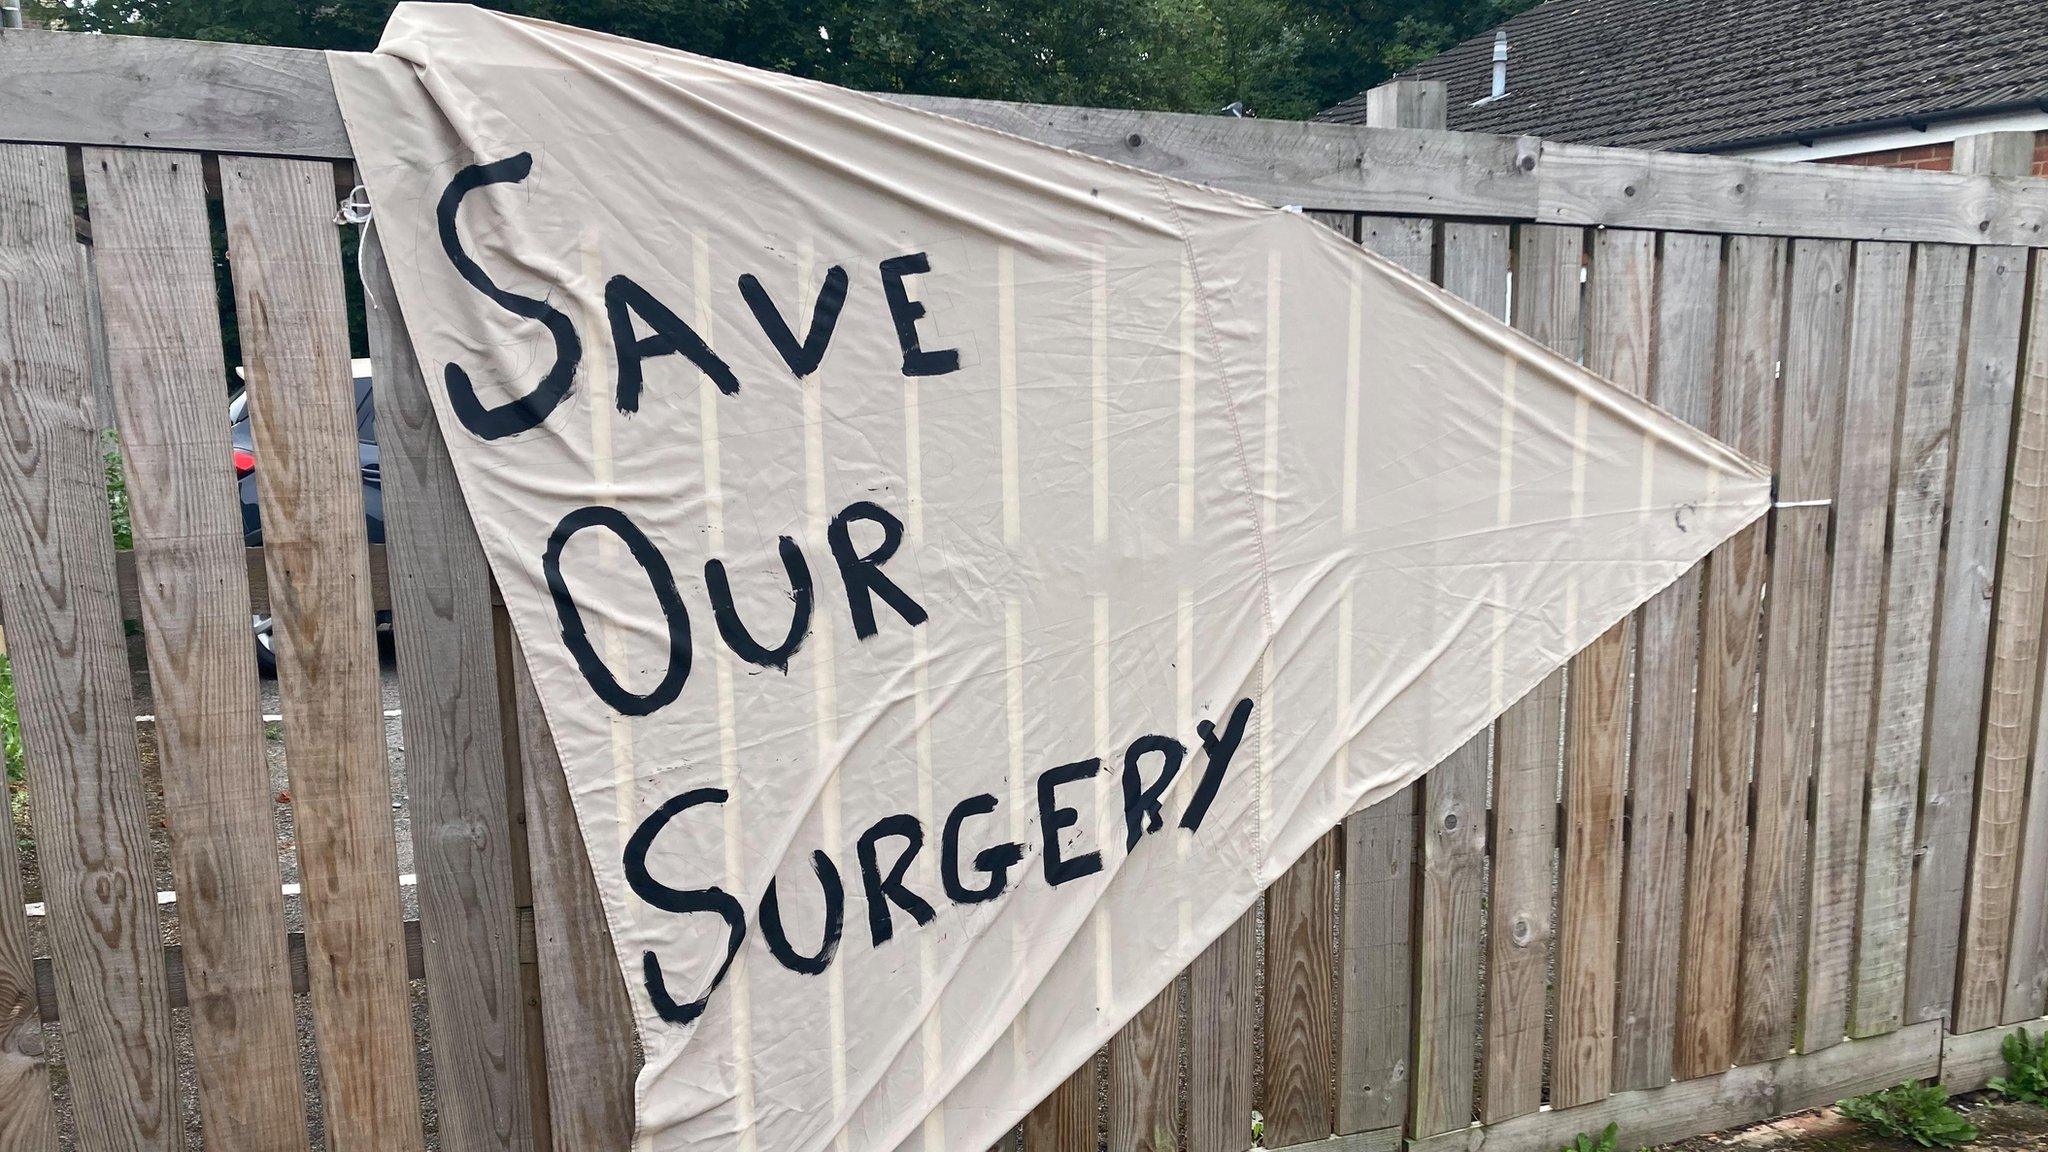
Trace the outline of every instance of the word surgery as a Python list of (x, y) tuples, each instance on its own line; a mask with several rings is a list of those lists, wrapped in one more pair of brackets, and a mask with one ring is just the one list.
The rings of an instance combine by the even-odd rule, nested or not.
[[(1104, 845), (1087, 846), (1078, 835), (1062, 840), (1066, 831), (1094, 826), (1077, 805), (1100, 792), (1085, 785), (1109, 770), (1099, 755), (1059, 765), (1039, 773), (1033, 784), (1038, 839), (1032, 845), (1008, 839), (988, 844), (989, 828), (1001, 826), (998, 797), (986, 792), (956, 802), (937, 832), (942, 898), (959, 907), (994, 901), (1010, 889), (1012, 873), (1035, 850), (1047, 885), (1055, 889), (1104, 871)], [(660, 1018), (679, 1025), (696, 1021), (726, 977), (748, 934), (748, 919), (739, 901), (722, 887), (676, 888), (652, 876), (647, 857), (670, 823), (695, 809), (714, 809), (730, 799), (727, 789), (701, 786), (673, 796), (639, 824), (623, 850), (623, 867), (630, 889), (647, 905), (677, 915), (711, 914), (723, 919), (728, 937), (723, 960), (702, 993), (683, 1003), (674, 998), (657, 955), (649, 950), (641, 956), (645, 989)], [(931, 833), (915, 815), (897, 812), (875, 821), (856, 838), (853, 863), (866, 908), (867, 938), (878, 950), (897, 936), (899, 914), (921, 929), (940, 915), (932, 901), (941, 894), (915, 891), (905, 880)], [(819, 940), (807, 950), (791, 939), (783, 919), (779, 876), (765, 890), (754, 918), (767, 949), (777, 963), (797, 974), (820, 975), (830, 968), (842, 944), (848, 888), (840, 862), (815, 849), (810, 862), (823, 912)], [(1149, 733), (1130, 742), (1121, 757), (1122, 848), (1127, 854), (1167, 824), (1167, 794), (1190, 758), (1188, 745), (1170, 736)], [(1197, 781), (1175, 823), (1190, 836), (1200, 829), (1243, 741), (1255, 704), (1248, 697), (1236, 703), (1220, 728), (1207, 718), (1196, 724), (1202, 762)]]

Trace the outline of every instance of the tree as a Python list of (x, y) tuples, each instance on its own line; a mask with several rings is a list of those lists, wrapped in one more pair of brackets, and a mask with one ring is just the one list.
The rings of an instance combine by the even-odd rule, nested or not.
[[(489, 6), (868, 90), (1209, 113), (1240, 101), (1265, 117), (1304, 118), (1532, 5), (1536, 0), (912, 0), (885, 5), (865, 0), (485, 0)], [(373, 48), (395, 0), (29, 0), (29, 12), (48, 26), (79, 30), (361, 51)]]

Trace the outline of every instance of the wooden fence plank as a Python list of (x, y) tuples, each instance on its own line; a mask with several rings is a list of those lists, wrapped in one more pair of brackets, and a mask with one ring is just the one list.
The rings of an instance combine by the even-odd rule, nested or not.
[[(2001, 1021), (2008, 1024), (2032, 1020), (2048, 1012), (2048, 769), (2042, 762), (2044, 748), (2040, 726), (2048, 723), (2048, 709), (2037, 709), (2036, 748), (2026, 806), (2026, 823), (2021, 831), (2011, 946), (2007, 960)], [(2043, 339), (2041, 327), (2035, 327), (2037, 343)]]
[(1097, 1087), (1095, 1063), (1093, 1057), (1071, 1075), (1045, 1100), (1028, 1114), (1022, 1126), (1022, 1145), (1024, 1152), (1094, 1152), (1097, 1146)]
[(0, 580), (25, 762), (64, 1020), (65, 1060), (80, 1147), (169, 1150), (182, 1144), (166, 994), (126, 655), (115, 605), (113, 549), (107, 511), (101, 426), (89, 379), (84, 291), (74, 240), (66, 158), (62, 149), (0, 145), (0, 421), (9, 430), (0, 447)]
[(1807, 890), (1806, 858), (1808, 797), (1814, 769), (1829, 576), (1828, 535), (1839, 445), (1846, 346), (1851, 247), (1836, 241), (1794, 241), (1791, 250), (1782, 392), (1783, 414), (1777, 460), (1778, 509), (1774, 513), (1754, 789), (1742, 954), (1742, 992), (1735, 1061), (1744, 1064), (1774, 1061), (1793, 1047), (1798, 1012)]
[(223, 402), (226, 382), (201, 160), (192, 154), (87, 149), (84, 159), (127, 487), (155, 714), (155, 747), (161, 769), (185, 965), (200, 1112), (209, 1149), (304, 1150), (308, 1141), (284, 939), (284, 908), (247, 596), (243, 523)]
[[(1694, 736), (1702, 564), (1644, 605), (1637, 622), (1637, 661), (1621, 923), (1613, 1086), (1622, 1089), (1658, 1088), (1671, 1080), (1687, 849), (1686, 818)], [(1722, 241), (1715, 237), (1669, 233), (1663, 237), (1657, 275), (1656, 340), (1650, 391), (1652, 401), (1698, 428), (1711, 425)]]
[(1954, 432), (1948, 521), (1938, 606), (1919, 827), (1920, 861), (1915, 875), (1906, 1008), (1909, 1023), (1944, 1017), (1952, 1012), (1973, 811), (1975, 773), (1981, 748), (1993, 591), (2003, 510), (2026, 273), (2025, 253), (1992, 247), (1974, 253), (1960, 407)]
[[(1542, 1102), (1545, 1027), (1552, 941), (1559, 763), (1566, 672), (1559, 668), (1503, 713), (1496, 727), (1493, 859), (1487, 977), (1487, 1004), (1481, 1114), (1488, 1123), (1535, 1110)], [(1577, 360), (1582, 342), (1580, 272), (1586, 235), (1579, 229), (1527, 225), (1519, 231), (1514, 288), (1515, 326), (1568, 357)]]
[[(1708, 557), (1703, 584), (1696, 744), (1674, 1074), (1683, 1080), (1724, 1072), (1732, 1062), (1741, 940), (1749, 778), (1756, 735), (1755, 700), (1759, 621), (1767, 542), (1766, 526), (1758, 522), (1743, 530)], [(1712, 431), (1730, 445), (1754, 457), (1768, 455), (1775, 439), (1775, 382), (1783, 301), (1784, 243), (1763, 238), (1733, 237), (1728, 241), (1723, 279), (1718, 388)]]
[[(1947, 173), (1888, 173), (1894, 176), (1934, 176), (1936, 181), (1909, 187), (1854, 180), (1807, 181), (1801, 168), (1845, 168), (1656, 151), (1648, 152), (1543, 141), (1535, 172), (1539, 181), (1537, 220), (1660, 229), (1786, 236), (1972, 243), (1967, 231), (1974, 229), (1979, 244), (2038, 244), (2048, 233), (2029, 193), (2013, 183)], [(2017, 213), (2001, 222), (1993, 220), (2005, 212)]]
[[(118, 607), (122, 620), (140, 622), (143, 618), (143, 595), (134, 552), (129, 549), (115, 552), (115, 576)], [(246, 571), (245, 584), (252, 612), (269, 614), (270, 598), (264, 554), (260, 547), (243, 549), (242, 564)], [(390, 603), (384, 544), (369, 545), (372, 604), (379, 611), (388, 610)]]
[(1956, 408), (1969, 252), (1957, 247), (1922, 246), (1915, 252), (1906, 380), (1895, 455), (1891, 521), (1891, 559), (1885, 594), (1876, 727), (1872, 756), (1867, 840), (1861, 889), (1851, 1035), (1866, 1038), (1905, 1024), (1905, 983), (1914, 846), (1943, 516), (1949, 473), (1950, 431)]
[(1547, 1110), (1505, 1123), (1410, 1143), (1410, 1152), (1549, 1152), (1570, 1144), (1579, 1132), (1599, 1132), (1610, 1122), (1617, 1124), (1620, 1146), (1659, 1145), (1703, 1133), (1744, 1126), (1787, 1114), (1824, 1106), (1842, 1098), (1913, 1080), (1936, 1077), (1941, 1071), (1941, 1035), (1937, 1025), (1925, 1025), (1847, 1044), (1814, 1054), (1789, 1055), (1771, 1063), (1741, 1067), (1712, 1077), (1683, 1081), (1654, 1089), (1618, 1093), (1598, 1103), (1574, 1109)]
[(1329, 1138), (1309, 1144), (1296, 1145), (1287, 1149), (1276, 1148), (1270, 1152), (1401, 1152), (1407, 1144), (1400, 1128), (1392, 1128), (1371, 1130)]
[(1254, 1029), (1257, 1023), (1256, 980), (1258, 959), (1254, 909), (1249, 910), (1189, 966), (1188, 1102), (1186, 1143), (1189, 1152), (1241, 1152), (1249, 1147), (1254, 1099)]
[[(143, 596), (133, 551), (116, 552), (116, 576), (120, 608), (123, 620), (140, 621), (143, 617)], [(271, 598), (265, 558), (260, 547), (244, 549), (240, 559), (246, 574), (245, 584), (252, 612), (270, 614)], [(370, 593), (373, 607), (379, 611), (388, 610), (391, 605), (386, 558), (386, 545), (380, 543), (369, 545)]]
[[(2048, 763), (2048, 742), (2044, 742), (2040, 728), (2048, 723), (2048, 710), (2037, 701), (2036, 730), (2030, 765), (2031, 775), (2024, 827), (2019, 831), (2019, 859), (2010, 947), (2006, 967), (2002, 1021), (2009, 1024), (2033, 1019), (2048, 1011)], [(2028, 326), (2024, 394), (2048, 393), (2048, 252), (2034, 251), (2034, 295), (2032, 316)]]
[[(1991, 1078), (2008, 1075), (2009, 1070), (2001, 1051), (2004, 1039), (2016, 1029), (2001, 1027), (1959, 1035), (1945, 1034), (1943, 1040), (1941, 1083), (1951, 1094), (1972, 1092), (1984, 1089)], [(2048, 1018), (2024, 1023), (2030, 1035), (2048, 1034)]]
[(540, 1006), (545, 1033), (546, 1083), (555, 1152), (629, 1152), (633, 1132), (633, 1089), (637, 1066), (630, 1002), (615, 956), (600, 897), (554, 743), (522, 655), (513, 643), (509, 652), (527, 822), (536, 950), (540, 973)]
[(1334, 946), (1336, 899), (1336, 859), (1341, 829), (1323, 837), (1266, 893), (1264, 1018), (1265, 1086), (1262, 1103), (1266, 1142), (1274, 1146), (1328, 1137), (1332, 1132), (1331, 1097), (1334, 1018)]
[(531, 1149), (535, 1143), (527, 1077), (524, 999), (516, 950), (508, 946), (516, 921), (512, 847), (488, 565), (462, 497), (393, 289), (381, 245), (373, 231), (363, 239), (362, 262), (388, 547), (394, 560), (393, 619), (426, 968), (441, 1146), (454, 1152)]
[[(1465, 1126), (1473, 1119), (1486, 894), (1490, 735), (1482, 732), (1424, 777), (1417, 900), (1411, 1131), (1420, 1137)], [(1500, 225), (1445, 223), (1442, 230), (1442, 287), (1500, 320), (1507, 315), (1510, 229)]]
[[(1958, 969), (1953, 1031), (1968, 1032), (1997, 1025), (2002, 1021), (2006, 976), (2014, 926), (2015, 894), (2029, 761), (2033, 758), (2036, 712), (2040, 702), (2042, 639), (2048, 587), (2048, 370), (2035, 374), (2031, 349), (2018, 389), (2004, 536), (1999, 561), (1982, 753), (1978, 770), (1976, 815)], [(2032, 315), (2032, 339), (2038, 343), (2048, 322), (2048, 290), (2037, 293)], [(2036, 273), (2048, 268), (2036, 253)]]
[(225, 43), (200, 44), (152, 37), (115, 37), (107, 44), (77, 33), (9, 31), (0, 37), (0, 76), (14, 76), (0, 105), (11, 110), (0, 121), (0, 138), (93, 144), (345, 158), (351, 154), (322, 52)]
[(1337, 1066), (1336, 1131), (1348, 1133), (1400, 1126), (1407, 1118), (1412, 1018), (1416, 829), (1421, 782), (1346, 820), (1342, 885), (1340, 1007)]
[[(1332, 1038), (1334, 1027), (1335, 930), (1338, 832), (1331, 832), (1301, 857), (1268, 889), (1265, 898), (1263, 1019), (1265, 1087), (1261, 1102), (1266, 1142), (1274, 1144), (1326, 1137), (1331, 1131)], [(1309, 213), (1310, 217), (1348, 239), (1357, 240), (1358, 218), (1350, 214)]]
[[(171, 943), (160, 948), (160, 960), (165, 971), (168, 1003), (173, 1010), (188, 1008), (184, 949)], [(286, 963), (290, 990), (296, 995), (310, 991), (310, 975), (303, 932), (291, 932), (285, 938)], [(55, 980), (49, 959), (36, 959), (34, 963), (36, 993), (43, 1022), (47, 1024), (60, 1022), (62, 1016), (55, 998)], [(403, 924), (406, 971), (408, 980), (423, 980), (425, 976), (419, 925), (414, 919)], [(521, 909), (516, 948), (522, 962), (532, 961), (534, 953), (531, 909)]]
[(1426, 279), (1431, 277), (1436, 222), (1432, 218), (1414, 217), (1365, 216), (1359, 219), (1359, 243), (1413, 274)]
[(333, 1146), (417, 1151), (422, 1145), (405, 974), (389, 782), (370, 603), (355, 406), (350, 380), (338, 238), (331, 220), (333, 175), (325, 163), (226, 156), (220, 161), (236, 302), (247, 376), (270, 586), (283, 592), (274, 604), (285, 745), (295, 803), (326, 1125)]
[(56, 1121), (52, 1107), (50, 1075), (45, 1060), (37, 983), (28, 926), (23, 912), (21, 879), (13, 833), (11, 784), (0, 769), (0, 816), (6, 835), (0, 837), (0, 1152), (49, 1152), (56, 1147)]
[[(1301, 203), (1332, 210), (1459, 215), (1578, 225), (1980, 244), (2028, 244), (2048, 239), (2048, 190), (2026, 181), (1594, 147), (1496, 136), (1336, 124), (1036, 105), (890, 93), (892, 99), (1194, 182), (1211, 184), (1278, 203)], [(300, 50), (37, 31), (0, 34), (0, 139), (344, 158), (351, 153), (324, 59)]]
[[(1400, 1127), (1407, 1117), (1412, 1017), (1416, 821), (1423, 785), (1419, 782), (1346, 821), (1344, 827), (1337, 1066), (1335, 1131), (1349, 1133)], [(1425, 218), (1367, 217), (1360, 221), (1361, 243), (1417, 276), (1430, 277), (1433, 257), (1435, 222)]]
[(1360, 219), (1356, 214), (1348, 212), (1306, 211), (1302, 214), (1307, 218), (1331, 230), (1344, 238), (1355, 242), (1359, 240), (1358, 230)]
[[(1565, 725), (1562, 836), (1558, 875), (1559, 919), (1555, 1017), (1549, 1104), (1567, 1108), (1605, 1097), (1612, 1087), (1621, 890), (1623, 805), (1628, 767), (1629, 670), (1634, 658), (1634, 618), (1615, 625), (1572, 659)], [(1589, 270), (1587, 367), (1638, 396), (1646, 393), (1651, 371), (1657, 236), (1653, 233), (1608, 229), (1593, 235)]]
[(538, 1152), (553, 1148), (541, 991), (541, 976), (532, 929), (535, 898), (528, 840), (529, 817), (518, 721), (519, 701), (511, 662), (518, 643), (494, 579), (490, 585), (495, 676), (497, 680), (499, 755), (505, 774), (504, 790), (508, 809), (509, 846), (514, 886), (514, 910), (525, 1063), (524, 1087), (532, 1120), (532, 1146)]
[(1827, 603), (1818, 755), (1814, 775), (1801, 1050), (1810, 1052), (1840, 1042), (1846, 1036), (1874, 714), (1895, 427), (1903, 382), (1910, 246), (1867, 242), (1856, 246), (1846, 380), (1841, 402), (1839, 463), (1834, 488), (1833, 561)]
[(1107, 1111), (1109, 1147), (1144, 1152), (1174, 1152), (1179, 1148), (1178, 1127), (1179, 1092), (1181, 1086), (1179, 1032), (1180, 981), (1176, 979), (1117, 1033), (1108, 1048)]
[(1415, 1041), (1412, 1133), (1419, 1137), (1466, 1127), (1473, 1118), (1476, 1034), (1478, 1030), (1487, 844), (1486, 824), (1488, 749), (1484, 736), (1469, 742), (1424, 777), (1420, 903), (1416, 960)]

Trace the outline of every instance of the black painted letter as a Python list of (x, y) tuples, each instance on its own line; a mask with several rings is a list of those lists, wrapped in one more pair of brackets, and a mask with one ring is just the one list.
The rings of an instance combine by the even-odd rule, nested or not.
[(444, 368), (444, 381), (452, 410), (464, 427), (482, 440), (497, 440), (539, 426), (570, 392), (581, 353), (580, 338), (570, 317), (544, 301), (500, 289), (462, 247), (457, 225), (459, 207), (468, 193), (492, 184), (522, 182), (532, 170), (532, 154), (523, 152), (492, 163), (467, 165), (454, 176), (440, 197), (437, 212), (439, 236), (445, 254), (465, 281), (499, 306), (517, 316), (538, 321), (547, 329), (555, 344), (555, 362), (538, 386), (527, 394), (491, 408), (480, 402), (467, 371), (451, 361)]
[[(628, 715), (647, 715), (676, 700), (688, 678), (692, 655), (689, 618), (668, 565), (656, 546), (623, 512), (611, 507), (590, 505), (573, 510), (559, 521), (544, 550), (543, 571), (560, 622), (562, 638), (593, 691), (616, 711)], [(665, 621), (669, 642), (667, 670), (655, 689), (639, 695), (625, 688), (604, 662), (591, 641), (561, 569), (562, 553), (576, 533), (590, 526), (607, 529), (624, 542), (653, 589)]]
[(950, 899), (959, 904), (972, 904), (996, 899), (1006, 890), (1010, 869), (1022, 859), (1022, 847), (1014, 842), (1004, 842), (983, 850), (973, 860), (974, 868), (991, 878), (979, 889), (969, 889), (962, 880), (960, 869), (960, 838), (963, 824), (968, 816), (989, 814), (997, 808), (997, 798), (991, 794), (983, 793), (964, 799), (950, 812), (942, 830), (941, 876), (945, 892)]
[[(919, 926), (930, 923), (936, 914), (930, 904), (903, 885), (902, 880), (923, 843), (924, 830), (914, 815), (895, 814), (879, 820), (860, 836), (857, 846), (874, 946), (878, 947), (892, 938), (894, 931), (889, 905), (891, 901), (910, 914)], [(886, 837), (899, 837), (907, 843), (884, 876), (877, 858), (877, 842)]]
[[(640, 285), (623, 275), (614, 275), (605, 285), (605, 301), (617, 367), (615, 402), (619, 412), (637, 413), (643, 381), (643, 361), (679, 352), (704, 372), (725, 395), (736, 393), (741, 385), (730, 369), (687, 323)], [(637, 313), (654, 332), (644, 339), (635, 336), (633, 318)]]
[(915, 323), (926, 315), (924, 304), (909, 298), (905, 285), (907, 276), (930, 272), (930, 263), (927, 254), (919, 252), (885, 259), (879, 264), (885, 296), (895, 327), (903, 357), (903, 375), (916, 377), (942, 375), (959, 369), (959, 352), (953, 349), (930, 351), (922, 349)]
[(679, 914), (716, 913), (726, 922), (729, 936), (725, 958), (703, 993), (692, 1001), (679, 1004), (670, 996), (657, 956), (651, 951), (643, 953), (643, 972), (649, 998), (661, 1019), (673, 1024), (687, 1024), (701, 1016), (710, 997), (725, 978), (744, 940), (746, 926), (743, 910), (737, 900), (716, 885), (695, 889), (675, 889), (653, 879), (647, 868), (647, 856), (656, 838), (674, 817), (691, 808), (705, 804), (722, 804), (729, 798), (726, 789), (706, 788), (688, 791), (670, 799), (640, 824), (624, 848), (622, 862), (630, 888), (645, 902), (667, 912)]
[[(828, 525), (828, 540), (842, 578), (857, 636), (865, 640), (877, 632), (870, 595), (878, 596), (913, 626), (921, 625), (927, 618), (926, 610), (881, 572), (881, 565), (895, 554), (903, 538), (903, 524), (892, 514), (870, 501), (857, 501), (849, 505)], [(848, 526), (855, 519), (877, 524), (883, 531), (883, 541), (872, 551), (863, 556), (855, 551)]]
[(779, 878), (771, 879), (760, 904), (759, 919), (764, 941), (777, 961), (791, 971), (807, 975), (818, 975), (826, 971), (834, 958), (841, 939), (844, 915), (844, 894), (840, 876), (832, 860), (823, 851), (813, 851), (813, 868), (819, 882), (824, 906), (824, 920), (819, 948), (814, 954), (806, 956), (796, 951), (790, 944), (781, 918), (778, 893)]
[(842, 267), (833, 266), (827, 272), (815, 303), (808, 331), (801, 345), (757, 278), (750, 274), (741, 275), (738, 282), (742, 295), (763, 331), (794, 375), (800, 379), (817, 368), (824, 357), (846, 297), (848, 276)]
[(1253, 709), (1253, 701), (1247, 697), (1236, 703), (1220, 738), (1212, 721), (1202, 720), (1196, 726), (1207, 761), (1203, 776), (1179, 823), (1181, 828), (1192, 832), (1198, 829), (1214, 799), (1230, 763), (1241, 744), (1248, 719)]
[[(1174, 781), (1185, 757), (1186, 749), (1180, 742), (1166, 736), (1153, 734), (1139, 737), (1128, 746), (1122, 772), (1122, 794), (1127, 836), (1126, 850), (1133, 849), (1144, 834), (1158, 831), (1163, 825), (1161, 798)], [(1156, 752), (1161, 757), (1162, 767), (1158, 776), (1149, 787), (1144, 784), (1140, 765), (1143, 757)]]
[(1079, 814), (1076, 809), (1059, 805), (1055, 792), (1059, 785), (1091, 778), (1101, 773), (1101, 762), (1098, 757), (1047, 769), (1037, 780), (1037, 797), (1044, 848), (1044, 873), (1049, 884), (1054, 887), (1102, 871), (1100, 852), (1092, 851), (1069, 858), (1063, 856), (1059, 838), (1059, 831), (1078, 824)]
[(772, 650), (756, 642), (737, 612), (724, 564), (715, 558), (706, 561), (705, 578), (717, 626), (728, 647), (743, 660), (762, 667), (773, 667), (786, 672), (789, 661), (806, 638), (811, 621), (813, 602), (812, 580), (802, 549), (789, 536), (781, 536), (779, 544), (780, 555), (792, 589), (793, 612), (791, 624), (783, 641)]

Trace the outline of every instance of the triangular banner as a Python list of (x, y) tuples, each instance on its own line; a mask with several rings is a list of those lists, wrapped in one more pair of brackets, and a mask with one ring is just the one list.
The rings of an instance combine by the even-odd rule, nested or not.
[(1755, 464), (1299, 215), (828, 86), (463, 6), (404, 4), (375, 55), (333, 55), (332, 71), (400, 301), (458, 474), (555, 736), (646, 1051), (637, 1096), (641, 1146), (661, 1151), (969, 1149), (990, 1146), (1255, 903), (1259, 893), (1345, 815), (1406, 785), (1768, 505), (1768, 479)]

